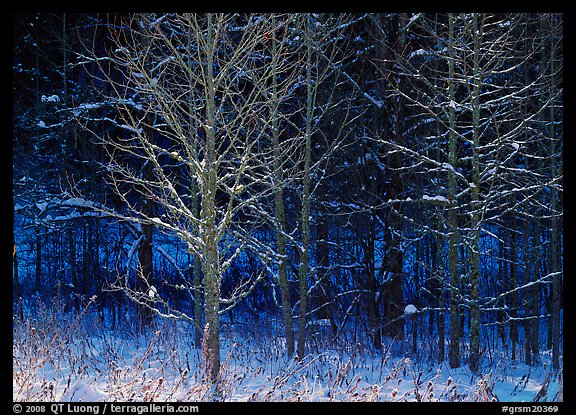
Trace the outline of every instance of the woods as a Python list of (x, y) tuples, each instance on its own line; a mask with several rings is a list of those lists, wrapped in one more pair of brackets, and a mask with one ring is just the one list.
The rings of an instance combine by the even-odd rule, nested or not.
[(117, 331), (126, 326), (144, 335), (156, 321), (185, 322), (195, 334), (191, 347), (202, 351), (208, 381), (223, 397), (221, 342), (244, 330), (280, 338), (281, 355), (303, 362), (322, 347), (353, 347), (372, 353), (410, 355), (456, 368), (466, 367), (477, 376), (501, 359), (536, 365), (549, 353), (554, 370), (562, 371), (563, 323), (563, 14), (548, 13), (182, 14), (154, 13), (146, 14), (15, 14), (13, 24), (13, 200), (14, 206), (13, 319), (25, 322), (42, 303), (51, 308), (57, 301), (74, 316), (92, 304), (102, 326)]

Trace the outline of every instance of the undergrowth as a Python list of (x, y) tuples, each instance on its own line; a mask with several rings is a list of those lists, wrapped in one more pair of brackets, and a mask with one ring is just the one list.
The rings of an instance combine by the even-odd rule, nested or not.
[[(463, 371), (451, 374), (447, 368), (433, 361), (395, 356), (389, 349), (374, 354), (361, 347), (315, 345), (313, 353), (300, 360), (286, 357), (283, 339), (277, 336), (261, 335), (256, 339), (236, 329), (223, 333), (223, 361), (218, 379), (210, 379), (210, 357), (202, 354), (203, 347), (195, 348), (193, 329), (178, 321), (155, 321), (143, 334), (128, 330), (110, 330), (104, 327), (94, 309), (94, 302), (91, 298), (74, 317), (56, 304), (50, 310), (39, 303), (34, 313), (21, 320), (14, 316), (13, 333), (13, 401), (252, 401), (382, 401), (391, 402), (484, 401), (511, 400), (531, 382), (539, 382), (532, 400), (562, 400), (562, 373), (548, 370), (546, 378), (535, 380), (535, 374), (527, 373), (518, 380), (504, 370), (476, 375)], [(509, 396), (498, 396), (495, 392), (496, 383), (504, 380), (517, 384)], [(553, 396), (546, 395), (551, 381), (560, 386)], [(463, 381), (463, 372), (470, 378)]]

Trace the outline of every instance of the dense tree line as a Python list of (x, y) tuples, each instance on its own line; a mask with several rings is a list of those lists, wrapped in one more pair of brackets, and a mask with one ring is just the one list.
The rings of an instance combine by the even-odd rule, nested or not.
[(467, 363), (476, 372), (497, 346), (533, 365), (543, 347), (552, 351), (554, 367), (560, 368), (562, 339), (563, 219), (562, 198), (563, 23), (561, 14), (367, 14), (127, 14), (123, 15), (31, 14), (14, 17), (13, 76), (14, 314), (21, 319), (34, 302), (59, 297), (77, 313), (93, 294), (103, 323), (113, 328), (125, 323), (143, 331), (156, 317), (186, 320), (195, 327), (197, 347), (205, 341), (214, 379), (219, 374), (220, 321), (275, 321), (289, 356), (311, 353), (315, 329), (327, 344), (352, 343), (379, 350), (390, 340), (415, 354), (418, 340), (429, 342), (430, 357), (457, 367)]

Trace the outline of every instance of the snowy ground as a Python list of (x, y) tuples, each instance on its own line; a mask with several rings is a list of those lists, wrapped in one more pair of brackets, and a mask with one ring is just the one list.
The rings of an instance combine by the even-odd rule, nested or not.
[[(484, 364), (483, 376), (474, 376), (466, 366), (455, 370), (421, 356), (403, 357), (385, 350), (376, 354), (364, 350), (361, 345), (333, 347), (329, 348), (317, 341), (311, 341), (311, 354), (301, 362), (285, 357), (282, 337), (256, 332), (253, 326), (238, 324), (223, 326), (221, 388), (220, 400), (235, 401), (505, 401), (563, 401), (561, 374), (550, 370), (546, 354), (542, 354), (542, 363), (534, 366), (510, 362), (505, 355)], [(13, 368), (13, 401), (205, 401), (214, 399), (212, 387), (203, 381), (207, 368), (200, 351), (193, 347), (193, 332), (183, 323), (160, 321), (145, 335), (136, 336), (128, 330), (105, 330), (93, 316), (85, 315), (75, 319), (62, 315), (57, 317), (45, 311), (14, 325)]]

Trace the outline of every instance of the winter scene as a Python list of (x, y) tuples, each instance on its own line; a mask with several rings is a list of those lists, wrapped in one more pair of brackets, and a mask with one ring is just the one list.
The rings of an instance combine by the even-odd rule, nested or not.
[(324, 402), (439, 403), (527, 403), (540, 412), (556, 412), (563, 399), (563, 243), (563, 15), (559, 13), (30, 13), (13, 15), (12, 89), (13, 93), (12, 184), (13, 206), (12, 283), (13, 408), (32, 402), (220, 402)]

